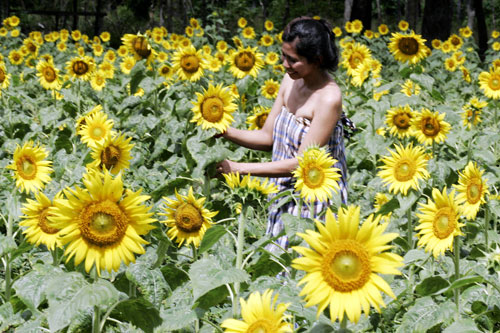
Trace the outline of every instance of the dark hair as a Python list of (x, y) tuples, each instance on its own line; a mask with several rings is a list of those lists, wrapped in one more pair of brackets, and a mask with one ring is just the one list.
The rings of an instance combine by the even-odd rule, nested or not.
[(309, 17), (298, 17), (289, 22), (285, 28), (282, 37), (283, 42), (292, 43), (297, 37), (296, 49), (298, 54), (304, 57), (311, 63), (318, 62), (320, 67), (332, 71), (336, 71), (338, 64), (338, 52), (335, 43), (335, 36), (330, 25), (326, 20), (322, 19), (317, 20)]

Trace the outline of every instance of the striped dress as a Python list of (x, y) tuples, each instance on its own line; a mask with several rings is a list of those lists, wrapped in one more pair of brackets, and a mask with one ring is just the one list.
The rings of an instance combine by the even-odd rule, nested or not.
[[(306, 133), (308, 132), (310, 124), (310, 120), (301, 117), (297, 117), (293, 114), (289, 112), (287, 108), (283, 106), (281, 111), (274, 123), (273, 140), (272, 161), (288, 159), (297, 157), (298, 150)], [(342, 121), (339, 120), (328, 142), (328, 151), (332, 157), (338, 161), (334, 166), (340, 169), (342, 178), (338, 181), (340, 189), (339, 190), (343, 204), (347, 202), (347, 169), (344, 149), (344, 130), (342, 125)], [(284, 228), (283, 222), (280, 216), (284, 213), (289, 213), (296, 216), (298, 215), (298, 204), (293, 200), (277, 208), (278, 200), (270, 208), (266, 233), (274, 237), (278, 235)], [(304, 204), (301, 210), (301, 217), (308, 218), (315, 218), (325, 208), (330, 206), (331, 202), (323, 202), (315, 201), (313, 208), (315, 212), (311, 215), (308, 205)], [(291, 189), (294, 190), (294, 181), (293, 177), (270, 178), (278, 187), (279, 192)], [(288, 247), (288, 239), (284, 236), (277, 239), (275, 242), (285, 249)], [(276, 249), (276, 245), (270, 245), (267, 249), (274, 252)]]

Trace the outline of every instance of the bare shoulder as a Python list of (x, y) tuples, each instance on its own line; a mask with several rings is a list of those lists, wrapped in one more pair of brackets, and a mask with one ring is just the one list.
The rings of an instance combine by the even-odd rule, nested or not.
[(316, 101), (317, 108), (314, 109), (319, 110), (330, 112), (340, 112), (342, 108), (342, 94), (340, 89), (336, 83), (332, 81), (318, 91), (318, 97)]

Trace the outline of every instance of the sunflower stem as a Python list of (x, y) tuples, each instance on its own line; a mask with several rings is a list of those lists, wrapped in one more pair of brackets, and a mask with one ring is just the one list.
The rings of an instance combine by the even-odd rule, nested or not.
[(376, 133), (375, 124), (375, 111), (372, 107), (371, 120), (372, 134), (374, 137)]
[(489, 205), (487, 204), (486, 203), (485, 210), (484, 226), (484, 230), (485, 244), (486, 250), (487, 252), (489, 248), (488, 229), (489, 229), (490, 213)]
[[(236, 268), (241, 270), (243, 255), (244, 236), (245, 222), (245, 215), (248, 208), (244, 205), (243, 205), (238, 221), (238, 229), (236, 249)], [(234, 282), (234, 292), (235, 290), (234, 297), (235, 301), (233, 303), (233, 316), (236, 316), (238, 312), (238, 303), (237, 301), (239, 297), (240, 286), (240, 282)]]
[[(459, 279), (460, 277), (460, 269), (459, 265), (460, 255), (460, 239), (457, 235), (454, 240), (454, 251), (453, 249), (454, 255), (455, 281)], [(460, 317), (460, 288), (456, 288), (455, 290), (454, 288), (454, 295), (456, 306), (457, 306), (456, 319), (457, 321)]]
[(411, 207), (410, 207), (407, 212), (407, 240), (409, 247), (410, 250), (413, 249), (413, 239), (412, 212)]
[(59, 260), (57, 250), (57, 246), (53, 249), (55, 250), (51, 250), (51, 252), (53, 259), (53, 266), (58, 266)]
[(192, 243), (191, 242), (192, 254), (193, 258), (193, 262), (197, 261), (198, 257), (198, 252), (196, 246)]
[[(92, 329), (92, 333), (100, 333), (100, 310), (98, 306), (94, 306), (93, 318)], [(93, 283), (97, 282), (98, 278), (97, 266), (94, 266), (92, 273)]]
[(302, 196), (299, 196), (298, 209), (297, 217), (298, 215), (298, 217), (302, 217), (302, 212), (303, 200)]
[(342, 320), (340, 323), (340, 328), (339, 332), (347, 332), (347, 316), (345, 313)]
[[(6, 252), (5, 257), (5, 296), (6, 302), (10, 302), (11, 292), (11, 254)], [(13, 232), (13, 221), (11, 215), (9, 214), (7, 218), (7, 231), (6, 229), (7, 235), (7, 239), (12, 238)]]

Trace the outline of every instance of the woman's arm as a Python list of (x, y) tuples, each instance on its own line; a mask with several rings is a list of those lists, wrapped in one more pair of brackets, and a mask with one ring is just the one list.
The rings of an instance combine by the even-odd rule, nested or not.
[(279, 91), (269, 115), (268, 116), (262, 129), (258, 130), (243, 130), (229, 127), (223, 135), (223, 137), (241, 146), (252, 149), (268, 151), (272, 149), (273, 139), (272, 140), (274, 122), (276, 118), (281, 111), (281, 109), (284, 104), (284, 92), (286, 88), (290, 83), (291, 79), (286, 75), (285, 75), (280, 86)]
[(238, 172), (241, 174), (250, 174), (255, 176), (270, 177), (289, 177), (293, 174), (291, 172), (297, 167), (298, 163), (297, 157), (290, 159), (286, 159), (277, 161), (269, 162), (252, 163), (236, 162), (228, 160), (224, 160), (218, 164), (216, 169), (218, 173), (234, 173)]

